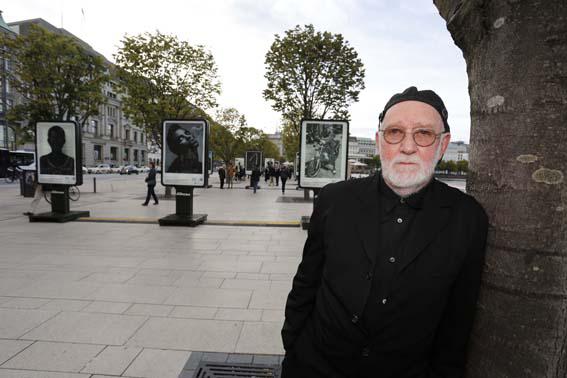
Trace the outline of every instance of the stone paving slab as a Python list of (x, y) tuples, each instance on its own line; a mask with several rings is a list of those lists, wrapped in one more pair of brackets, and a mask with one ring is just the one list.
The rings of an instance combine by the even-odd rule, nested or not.
[(73, 312), (62, 312), (20, 338), (30, 340), (38, 340), (64, 342), (85, 343), (107, 345), (123, 345), (138, 329), (148, 318), (143, 316), (104, 314)]
[(123, 374), (137, 356), (142, 352), (142, 348), (125, 346), (108, 346), (94, 358), (89, 361), (81, 371), (82, 373), (105, 374), (119, 376)]
[(0, 340), (0, 365), (1, 365), (33, 343), (31, 341), (11, 340)]
[(32, 345), (2, 365), (3, 368), (41, 370), (65, 372), (78, 372), (94, 357), (105, 347), (99, 345), (77, 344), (64, 343), (42, 342), (37, 342)]
[(128, 345), (149, 348), (167, 349), (176, 350), (197, 350), (214, 351), (233, 352), (241, 332), (243, 322), (233, 321), (189, 319), (169, 318), (151, 318), (136, 333), (128, 342)]

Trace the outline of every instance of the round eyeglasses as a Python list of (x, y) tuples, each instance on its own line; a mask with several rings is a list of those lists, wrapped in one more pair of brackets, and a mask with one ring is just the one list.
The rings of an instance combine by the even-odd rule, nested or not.
[(383, 136), (385, 141), (390, 144), (398, 144), (402, 142), (408, 133), (412, 135), (414, 141), (418, 146), (423, 147), (428, 147), (435, 143), (436, 139), (440, 136), (446, 132), (435, 133), (434, 130), (428, 129), (415, 129), (411, 131), (404, 131), (403, 129), (395, 127), (391, 127), (380, 131)]

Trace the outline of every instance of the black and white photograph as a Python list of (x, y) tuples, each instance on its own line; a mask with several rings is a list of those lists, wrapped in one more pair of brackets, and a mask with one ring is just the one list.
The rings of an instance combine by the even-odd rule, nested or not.
[(256, 168), (261, 169), (262, 165), (262, 152), (260, 151), (246, 151), (245, 156), (245, 169), (248, 175), (249, 174), (250, 174), (254, 168)]
[(162, 181), (163, 185), (192, 186), (200, 187), (205, 185), (207, 169), (206, 165), (207, 141), (207, 124), (205, 120), (168, 120), (163, 122), (163, 156)]
[(36, 145), (37, 151), (36, 155), (38, 171), (38, 182), (42, 184), (64, 184), (73, 185), (77, 184), (77, 169), (76, 165), (77, 157), (77, 130), (75, 122), (37, 122), (36, 127)]
[(320, 188), (329, 183), (341, 181), (346, 179), (347, 150), (348, 146), (348, 121), (320, 120), (304, 120), (301, 125), (300, 168), (300, 177), (299, 186), (305, 188)]

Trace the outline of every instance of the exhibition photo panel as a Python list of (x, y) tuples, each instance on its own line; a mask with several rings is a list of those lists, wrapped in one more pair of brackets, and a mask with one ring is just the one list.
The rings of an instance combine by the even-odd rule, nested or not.
[(342, 181), (346, 179), (347, 170), (348, 136), (348, 121), (320, 120), (303, 120), (301, 124), (300, 163), (300, 171), (299, 186), (303, 188), (321, 188), (327, 184)]
[(162, 171), (162, 184), (168, 186), (183, 186), (202, 187), (206, 185), (206, 176), (207, 172), (206, 161), (206, 157), (208, 152), (207, 143), (207, 122), (204, 120), (168, 120), (163, 122), (162, 138), (163, 142)]
[(262, 152), (260, 151), (246, 151), (245, 154), (245, 169), (247, 174), (251, 174), (252, 170), (255, 168), (261, 169), (262, 167)]
[(76, 123), (72, 122), (46, 122), (36, 122), (36, 165), (38, 173), (38, 183), (45, 184), (77, 185), (77, 165), (78, 147), (80, 144), (80, 134)]

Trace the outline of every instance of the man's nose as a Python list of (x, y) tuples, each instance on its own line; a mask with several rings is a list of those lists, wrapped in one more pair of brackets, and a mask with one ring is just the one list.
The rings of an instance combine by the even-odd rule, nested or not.
[(410, 133), (406, 133), (406, 134), (403, 140), (402, 140), (400, 148), (401, 148), (401, 152), (407, 154), (412, 154), (416, 152), (418, 147), (413, 138), (413, 135)]

